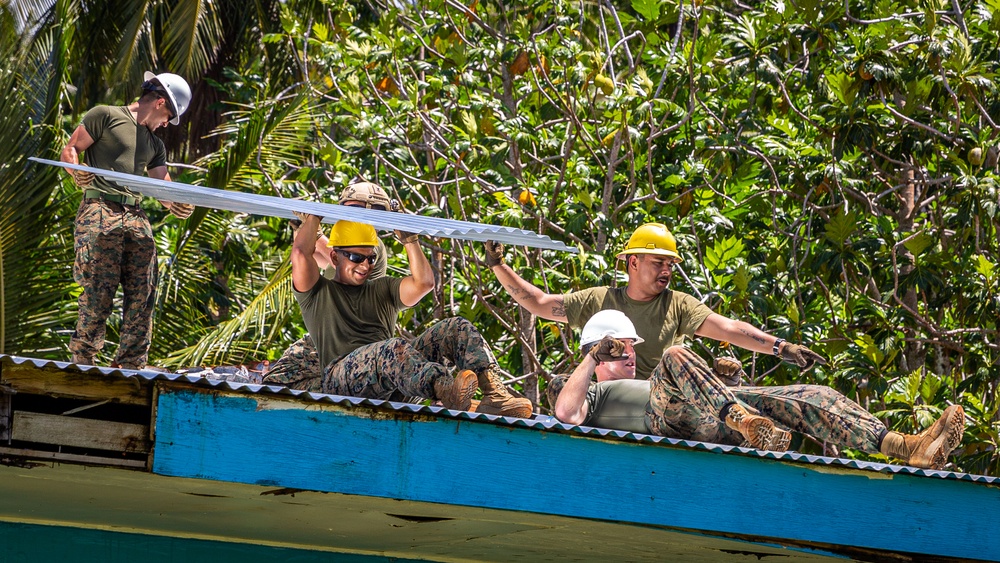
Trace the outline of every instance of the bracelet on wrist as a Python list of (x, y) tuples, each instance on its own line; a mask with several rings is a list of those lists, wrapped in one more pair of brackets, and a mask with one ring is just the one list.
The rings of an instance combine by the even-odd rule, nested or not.
[(785, 339), (779, 338), (777, 338), (774, 343), (773, 346), (772, 351), (774, 356), (779, 356), (780, 345), (784, 342), (785, 342)]

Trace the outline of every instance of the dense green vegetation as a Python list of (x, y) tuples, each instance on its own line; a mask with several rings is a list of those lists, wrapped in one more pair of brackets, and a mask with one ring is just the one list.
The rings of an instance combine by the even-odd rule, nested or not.
[[(813, 382), (837, 387), (903, 432), (925, 427), (948, 403), (962, 403), (971, 419), (956, 468), (1000, 475), (998, 403), (1000, 287), (997, 166), (1000, 101), (996, 86), (1000, 1), (775, 0), (759, 3), (660, 0), (495, 2), (474, 0), (368, 1), (58, 0), (31, 25), (19, 25), (14, 13), (34, 2), (7, 3), (0, 14), (0, 88), (11, 94), (0, 99), (0, 233), (3, 352), (64, 359), (75, 316), (70, 223), (80, 194), (65, 176), (26, 163), (27, 155), (54, 158), (81, 114), (94, 104), (132, 101), (144, 69), (167, 70), (186, 76), (196, 91), (193, 109), (165, 136), (173, 162), (195, 165), (171, 171), (182, 181), (222, 188), (333, 201), (343, 184), (358, 174), (385, 186), (411, 212), (533, 229), (581, 248), (581, 255), (518, 249), (507, 258), (527, 278), (555, 293), (623, 279), (613, 255), (633, 228), (646, 221), (664, 221), (677, 235), (685, 261), (674, 286), (703, 298), (717, 311), (811, 346), (833, 360), (810, 374), (734, 349), (755, 383)], [(161, 277), (152, 362), (166, 366), (251, 362), (276, 356), (304, 330), (290, 291), (287, 262), (291, 233), (283, 221), (203, 210), (181, 223), (150, 204), (160, 247)], [(440, 281), (432, 297), (405, 315), (401, 330), (409, 334), (443, 316), (464, 315), (483, 329), (515, 384), (537, 402), (548, 375), (570, 370), (575, 335), (515, 308), (480, 259), (481, 247), (450, 240), (424, 240)], [(705, 354), (729, 353), (710, 343), (698, 344)]]

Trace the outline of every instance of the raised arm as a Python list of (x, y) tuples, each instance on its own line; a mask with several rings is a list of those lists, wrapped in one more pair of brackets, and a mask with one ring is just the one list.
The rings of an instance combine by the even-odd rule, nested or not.
[(316, 236), (320, 223), (321, 217), (309, 214), (300, 215), (296, 212), (303, 224), (295, 233), (291, 254), (292, 272), (292, 279), (295, 290), (302, 292), (306, 292), (312, 289), (318, 281), (320, 276), (319, 266), (314, 256), (316, 249)]
[(534, 315), (549, 320), (563, 322), (568, 322), (562, 295), (550, 294), (543, 291), (525, 280), (504, 263), (503, 256), (503, 245), (495, 241), (486, 241), (486, 263), (494, 273), (507, 292), (515, 301)]
[(397, 236), (403, 244), (408, 258), (410, 275), (402, 279), (399, 288), (401, 302), (408, 307), (415, 305), (419, 300), (433, 289), (434, 285), (433, 271), (419, 243), (417, 234), (397, 232)]
[(555, 417), (565, 424), (580, 425), (588, 418), (589, 408), (586, 398), (597, 363), (596, 359), (587, 354), (569, 377), (557, 398), (555, 408)]

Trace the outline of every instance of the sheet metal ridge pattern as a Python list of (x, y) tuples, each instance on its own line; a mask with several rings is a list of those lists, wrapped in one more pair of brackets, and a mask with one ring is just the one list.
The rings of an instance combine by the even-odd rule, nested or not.
[(509, 244), (578, 253), (578, 249), (529, 230), (458, 220), (352, 207), (191, 185), (39, 158), (29, 157), (32, 161), (52, 166), (90, 172), (121, 183), (144, 196), (235, 212), (294, 219), (293, 210), (321, 216), (323, 223), (331, 224), (342, 219), (367, 223), (381, 230), (402, 230), (420, 234), (476, 241), (496, 240)]
[(889, 464), (790, 452), (774, 452), (688, 440), (683, 440), (623, 431), (565, 424), (550, 416), (540, 415), (532, 419), (514, 418), (452, 410), (438, 407), (310, 392), (279, 386), (232, 382), (227, 380), (194, 375), (146, 370), (132, 370), (94, 366), (82, 366), (70, 362), (47, 360), (0, 354), (0, 363), (17, 365), (30, 364), (38, 368), (51, 368), (101, 374), (108, 377), (135, 378), (151, 381), (178, 381), (213, 388), (222, 388), (238, 392), (287, 396), (299, 399), (344, 406), (366, 406), (390, 409), (394, 411), (434, 415), (464, 420), (472, 420), (541, 431), (551, 431), (638, 442), (679, 446), (716, 453), (734, 453), (748, 456), (826, 466), (839, 467), (884, 473), (914, 475), (995, 485), (1000, 485), (1000, 477), (995, 477), (951, 471), (941, 471)]

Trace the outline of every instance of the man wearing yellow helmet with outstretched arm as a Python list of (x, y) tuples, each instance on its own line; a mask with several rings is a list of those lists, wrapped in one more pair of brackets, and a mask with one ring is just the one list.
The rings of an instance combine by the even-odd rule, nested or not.
[[(696, 354), (681, 345), (686, 337), (698, 336), (726, 342), (758, 353), (773, 354), (806, 370), (826, 359), (804, 346), (787, 342), (744, 322), (721, 316), (689, 294), (669, 289), (674, 265), (681, 261), (674, 238), (664, 224), (650, 223), (638, 227), (617, 257), (625, 261), (628, 281), (624, 288), (597, 287), (561, 295), (548, 294), (521, 278), (503, 260), (503, 245), (488, 240), (486, 262), (509, 294), (532, 314), (579, 328), (601, 310), (620, 310), (632, 324), (626, 327), (635, 352), (637, 377), (650, 379), (650, 391), (643, 424), (651, 434), (739, 446), (744, 442), (760, 450), (785, 451), (789, 446), (791, 433), (773, 423), (775, 419), (797, 431), (828, 442), (901, 459), (914, 466), (940, 468), (946, 463), (948, 454), (961, 442), (965, 419), (961, 406), (950, 406), (939, 420), (919, 435), (904, 435), (890, 431), (875, 417), (833, 389), (818, 385), (730, 388)], [(598, 360), (626, 359), (624, 344), (603, 341)], [(564, 422), (582, 424), (586, 415), (575, 416), (582, 403), (574, 400), (572, 408), (557, 404), (556, 411)], [(557, 402), (567, 402), (562, 391)]]
[[(393, 337), (398, 311), (413, 306), (434, 288), (433, 272), (421, 248), (418, 235), (395, 231), (406, 252), (411, 274), (403, 278), (391, 276), (370, 279), (379, 243), (375, 229), (369, 225), (342, 220), (333, 225), (329, 237), (329, 261), (335, 268), (333, 280), (322, 277), (315, 256), (315, 241), (321, 218), (312, 215), (298, 214), (303, 223), (296, 233), (291, 254), (293, 287), (306, 325), (316, 346), (324, 370), (318, 380), (300, 382), (299, 388), (342, 395), (387, 400), (396, 392), (441, 401), (446, 408), (468, 411), (477, 386), (484, 392), (477, 412), (506, 416), (529, 417), (532, 410), (530, 400), (511, 397), (499, 382), (496, 372), (496, 362), (484, 339), (471, 323), (459, 316), (438, 322), (412, 341)], [(441, 363), (446, 360), (456, 365), (455, 375)]]

